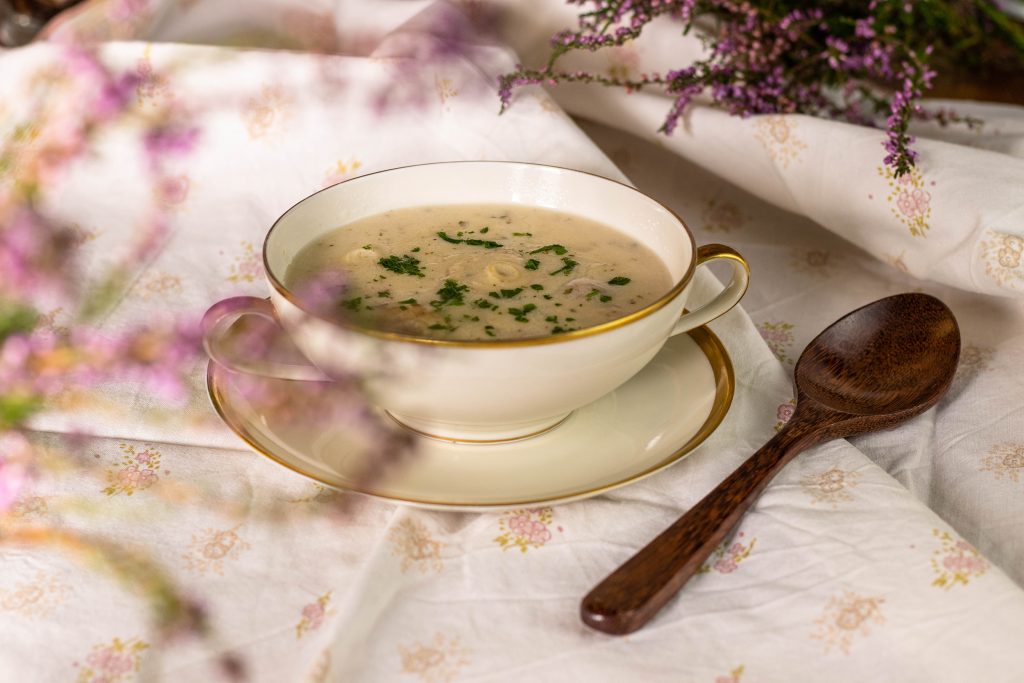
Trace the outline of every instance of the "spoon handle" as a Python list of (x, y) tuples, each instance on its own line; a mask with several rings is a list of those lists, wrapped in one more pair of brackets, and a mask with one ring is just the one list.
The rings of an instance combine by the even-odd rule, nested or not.
[(799, 412), (784, 428), (677, 521), (597, 585), (584, 599), (581, 605), (581, 618), (591, 627), (610, 634), (627, 634), (639, 629), (682, 587), (734, 527), (774, 475), (799, 452), (819, 440), (816, 426), (798, 418)]

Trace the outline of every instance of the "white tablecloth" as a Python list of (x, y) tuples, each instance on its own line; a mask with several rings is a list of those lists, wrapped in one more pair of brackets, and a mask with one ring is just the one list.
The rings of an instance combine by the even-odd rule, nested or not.
[[(104, 63), (139, 76), (134, 107), (138, 114), (187, 117), (200, 129), (198, 147), (178, 159), (168, 184), (151, 187), (137, 148), (138, 118), (117, 119), (90, 141), (89, 154), (43, 190), (43, 210), (80, 226), (85, 273), (97, 273), (116, 258), (155, 202), (170, 212), (170, 236), (155, 258), (137, 265), (129, 290), (102, 326), (111, 331), (167, 313), (196, 313), (225, 295), (262, 294), (258, 245), (273, 219), (298, 199), (332, 182), (388, 167), (448, 159), (516, 159), (573, 167), (629, 180), (678, 210), (701, 242), (722, 241), (739, 249), (752, 264), (752, 284), (742, 306), (713, 324), (736, 365), (737, 394), (727, 420), (703, 446), (679, 464), (638, 484), (567, 506), (490, 514), (424, 512), (366, 499), (340, 519), (326, 491), (250, 452), (216, 419), (205, 395), (205, 368), (197, 364), (189, 407), (168, 413), (132, 386), (75, 396), (34, 423), (43, 472), (2, 521), (5, 530), (45, 528), (126, 549), (148, 562), (112, 573), (76, 542), (0, 545), (0, 681), (214, 680), (225, 652), (242, 661), (250, 679), (260, 681), (503, 681), (510, 680), (781, 681), (1020, 681), (1024, 674), (1017, 643), (1024, 622), (1024, 577), (1024, 306), (1023, 112), (1013, 107), (966, 105), (988, 124), (978, 133), (927, 130), (918, 172), (898, 182), (881, 170), (881, 132), (798, 116), (734, 119), (700, 106), (670, 140), (653, 134), (668, 103), (660, 97), (571, 88), (521, 91), (510, 111), (498, 117), (495, 78), (518, 59), (539, 61), (545, 37), (572, 18), (555, 0), (516, 3), (346, 2), (175, 2), (90, 1), (50, 28), (45, 43), (0, 53), (0, 136), (38, 145), (60, 133), (46, 127), (79, 104), (65, 42), (99, 41)], [(953, 388), (937, 409), (894, 431), (816, 448), (786, 467), (703, 572), (647, 628), (621, 639), (590, 631), (577, 619), (578, 602), (591, 586), (700, 498), (771, 435), (789, 415), (792, 367), (806, 341), (846, 311), (888, 294), (911, 290), (931, 292), (949, 304), (961, 323), (965, 356)], [(166, 642), (154, 632), (152, 581), (157, 572), (200, 600), (212, 623), (209, 638)], [(436, 28), (453, 26), (450, 10), (480, 18), (493, 9), (519, 18), (485, 39), (468, 22), (458, 34), (476, 45), (445, 62), (422, 57), (439, 52)], [(590, 56), (596, 68), (641, 69), (666, 61), (669, 30), (661, 27), (633, 48)], [(69, 447), (58, 435), (83, 427), (98, 437)], [(705, 272), (693, 296), (696, 301), (719, 286)], [(571, 120), (560, 107), (610, 126)], [(0, 181), (17, 181), (15, 166)]]

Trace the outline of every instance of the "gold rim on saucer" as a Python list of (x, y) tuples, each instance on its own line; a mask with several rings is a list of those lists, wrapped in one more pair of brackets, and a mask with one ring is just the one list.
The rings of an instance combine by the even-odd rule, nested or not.
[(561, 496), (491, 502), (472, 502), (442, 501), (386, 494), (369, 488), (343, 485), (305, 470), (277, 455), (262, 445), (257, 437), (250, 433), (243, 420), (239, 419), (229, 410), (217, 378), (218, 368), (213, 361), (208, 362), (207, 387), (213, 407), (224, 423), (257, 453), (284, 467), (331, 489), (359, 493), (384, 500), (427, 507), (472, 510), (500, 509), (545, 504), (558, 504), (590, 497), (633, 483), (670, 466), (692, 451), (710, 436), (723, 421), (731, 405), (735, 390), (735, 377), (731, 360), (718, 337), (704, 326), (685, 333), (695, 342), (710, 364), (715, 386), (715, 397), (707, 417), (696, 433), (677, 449), (655, 464), (611, 483)]

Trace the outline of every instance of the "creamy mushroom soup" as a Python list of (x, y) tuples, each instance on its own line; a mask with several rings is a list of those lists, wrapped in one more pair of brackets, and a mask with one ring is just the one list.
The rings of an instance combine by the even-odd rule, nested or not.
[(571, 214), (530, 207), (491, 205), (453, 205), (407, 208), (374, 215), (332, 230), (301, 249), (285, 275), (287, 287), (299, 293), (326, 275), (342, 274), (347, 285), (339, 306), (360, 325), (388, 331), (440, 339), (467, 340), (516, 339), (559, 334), (606, 323), (647, 306), (666, 293), (673, 283), (666, 267), (648, 247), (606, 225)]

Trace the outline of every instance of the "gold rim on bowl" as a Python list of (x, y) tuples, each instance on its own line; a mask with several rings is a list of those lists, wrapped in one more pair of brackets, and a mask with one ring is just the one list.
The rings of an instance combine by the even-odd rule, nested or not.
[[(683, 291), (692, 279), (696, 268), (698, 251), (693, 234), (682, 218), (670, 208), (652, 197), (627, 184), (585, 171), (535, 163), (507, 161), (449, 161), (410, 165), (382, 170), (345, 180), (322, 189), (296, 202), (275, 221), (265, 237), (262, 250), (264, 270), (271, 285), (278, 294), (308, 315), (355, 332), (382, 339), (434, 346), (445, 346), (469, 348), (507, 348), (566, 342), (598, 334), (622, 327), (647, 316), (664, 307)], [(358, 325), (351, 321), (329, 318), (308, 309), (298, 299), (277, 277), (271, 270), (267, 252), (270, 238), (281, 222), (296, 206), (321, 193), (347, 183), (355, 183), (378, 174), (420, 167), (458, 164), (502, 164), (533, 167), (586, 175), (624, 187), (659, 206), (673, 216), (687, 236), (691, 249), (690, 263), (682, 278), (664, 295), (645, 307), (619, 318), (597, 325), (559, 334), (507, 340), (449, 340), (385, 331)], [(739, 260), (746, 266), (746, 262), (736, 254)]]

